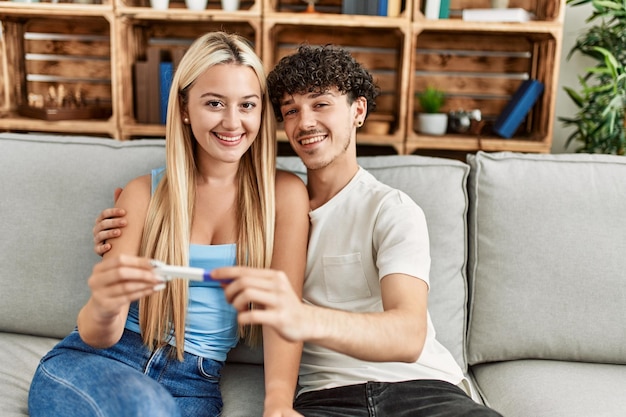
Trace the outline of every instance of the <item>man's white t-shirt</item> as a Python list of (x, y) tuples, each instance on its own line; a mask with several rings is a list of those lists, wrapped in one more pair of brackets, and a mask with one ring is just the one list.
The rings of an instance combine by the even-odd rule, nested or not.
[[(427, 226), (423, 211), (409, 196), (378, 181), (367, 170), (360, 169), (347, 186), (328, 202), (310, 213), (311, 226), (303, 298), (306, 303), (347, 311), (360, 312), (383, 312), (380, 286), (380, 280), (388, 274), (397, 273), (405, 274), (424, 280), (429, 286), (430, 253)], [(299, 383), (301, 387), (299, 393), (342, 386), (365, 383), (369, 381), (394, 382), (421, 379), (438, 379), (457, 385), (464, 379), (462, 371), (448, 350), (435, 339), (435, 332), (428, 314), (427, 334), (422, 353), (416, 363), (392, 362), (367, 362), (309, 343), (305, 343), (301, 362)]]

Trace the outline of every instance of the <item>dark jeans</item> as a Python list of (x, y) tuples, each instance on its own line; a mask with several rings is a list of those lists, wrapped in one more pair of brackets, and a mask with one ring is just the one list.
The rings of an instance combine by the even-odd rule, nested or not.
[(393, 383), (369, 382), (365, 384), (353, 385), (305, 393), (299, 396), (295, 402), (295, 409), (306, 417), (443, 417), (475, 416), (496, 417), (501, 415), (493, 410), (477, 403), (470, 398), (459, 387), (443, 381), (433, 380), (416, 380)]

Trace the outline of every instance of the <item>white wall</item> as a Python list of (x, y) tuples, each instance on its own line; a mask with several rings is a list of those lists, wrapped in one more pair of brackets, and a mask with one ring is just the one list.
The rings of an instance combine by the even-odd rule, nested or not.
[(556, 107), (554, 123), (554, 134), (552, 148), (552, 153), (559, 153), (574, 152), (577, 146), (576, 143), (572, 143), (565, 149), (565, 145), (567, 138), (572, 132), (572, 127), (564, 128), (558, 117), (563, 116), (572, 116), (576, 111), (576, 107), (564, 91), (563, 86), (570, 87), (578, 91), (579, 89), (578, 76), (584, 73), (585, 68), (592, 65), (593, 61), (588, 58), (583, 59), (579, 53), (575, 53), (570, 60), (566, 59), (577, 38), (584, 30), (586, 25), (585, 20), (591, 15), (592, 9), (590, 4), (572, 7), (566, 5), (563, 36), (562, 54), (560, 64), (559, 84), (556, 101)]

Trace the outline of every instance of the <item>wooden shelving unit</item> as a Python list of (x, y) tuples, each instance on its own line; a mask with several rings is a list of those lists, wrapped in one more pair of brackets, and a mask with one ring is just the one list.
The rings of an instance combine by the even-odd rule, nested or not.
[[(425, 19), (418, 5), (415, 4), (412, 31), (413, 36), (411, 49), (410, 92), (407, 96), (408, 102), (407, 133), (405, 153), (412, 153), (421, 149), (472, 152), (479, 150), (492, 151), (511, 151), (548, 153), (551, 149), (561, 47), (565, 3), (559, 0), (510, 0), (510, 7), (521, 7), (535, 14), (537, 20), (524, 23), (489, 23), (467, 22), (457, 18), (434, 20)], [(415, 117), (420, 108), (415, 96), (429, 84), (445, 90), (448, 99), (443, 110), (448, 111), (481, 109), (483, 124), (470, 134), (448, 134), (442, 137), (425, 136), (419, 133), (415, 125)], [(512, 139), (503, 139), (491, 133), (491, 126), (520, 84), (527, 78), (539, 79), (545, 86), (544, 93)], [(458, 15), (464, 8), (489, 8), (488, 1), (451, 0), (451, 13)]]
[[(170, 0), (169, 10), (153, 10), (146, 0), (100, 0), (103, 4), (46, 3), (23, 3), (0, 0), (0, 21), (2, 25), (0, 73), (0, 130), (35, 131), (101, 135), (121, 140), (164, 136), (164, 125), (137, 122), (133, 73), (135, 64), (144, 59), (148, 48), (155, 45), (165, 50), (189, 43), (200, 34), (213, 30), (225, 30), (242, 34), (252, 42), (269, 70), (283, 56), (295, 50), (300, 43), (319, 44), (331, 43), (346, 46), (374, 75), (382, 90), (375, 111), (358, 134), (359, 145), (392, 147), (397, 153), (498, 151), (550, 152), (564, 12), (564, 0), (510, 0), (510, 7), (522, 7), (536, 14), (537, 20), (526, 23), (474, 23), (462, 21), (457, 15), (463, 8), (488, 8), (488, 0), (451, 0), (451, 19), (429, 20), (422, 15), (423, 0), (405, 0), (400, 16), (390, 17), (341, 14), (342, 0), (318, 0), (315, 13), (305, 13), (306, 3), (301, 0), (242, 0), (237, 12), (222, 12), (219, 0), (209, 0), (207, 10), (200, 12), (188, 11), (183, 0)], [(485, 120), (481, 130), (469, 135), (448, 134), (436, 137), (424, 136), (417, 131), (413, 118), (419, 110), (415, 96), (428, 85), (437, 85), (447, 93), (446, 111), (480, 109)], [(42, 120), (20, 115), (18, 108), (28, 103), (29, 95), (46, 93), (50, 87), (61, 84), (84, 91), (85, 97), (111, 107), (110, 117), (87, 120)], [(537, 78), (545, 84), (545, 92), (512, 140), (490, 134), (489, 125), (501, 111), (517, 87), (526, 78)], [(279, 129), (278, 138), (284, 140), (284, 133)]]

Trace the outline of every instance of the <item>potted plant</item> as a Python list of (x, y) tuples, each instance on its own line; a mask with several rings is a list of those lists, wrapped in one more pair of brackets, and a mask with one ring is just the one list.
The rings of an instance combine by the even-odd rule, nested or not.
[(447, 113), (440, 112), (441, 107), (445, 104), (445, 96), (444, 92), (432, 86), (428, 86), (423, 92), (418, 94), (417, 97), (422, 111), (418, 113), (418, 120), (419, 132), (430, 135), (442, 135), (446, 133), (448, 118)]
[(567, 0), (567, 4), (574, 6), (591, 3), (594, 11), (587, 21), (600, 21), (597, 25), (589, 27), (578, 39), (568, 55), (568, 60), (576, 51), (594, 60), (597, 64), (586, 69), (586, 74), (579, 76), (580, 91), (567, 87), (563, 88), (579, 109), (573, 117), (560, 117), (559, 120), (566, 126), (573, 126), (575, 131), (567, 138), (566, 146), (573, 142), (580, 143), (577, 152), (618, 154), (623, 156), (626, 152), (626, 4), (621, 0)]

